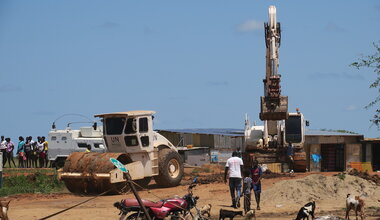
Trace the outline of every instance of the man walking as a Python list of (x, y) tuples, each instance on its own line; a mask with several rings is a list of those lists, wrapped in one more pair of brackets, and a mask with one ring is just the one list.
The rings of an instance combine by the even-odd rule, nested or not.
[[(238, 154), (235, 150), (232, 154), (232, 157), (228, 159), (226, 163), (225, 170), (224, 181), (227, 182), (227, 173), (229, 177), (229, 185), (232, 203), (231, 207), (237, 208), (240, 207), (240, 201), (242, 182), (242, 177), (243, 163), (242, 159), (238, 157)], [(236, 197), (235, 194), (235, 190), (236, 192)]]
[(293, 173), (294, 171), (294, 147), (291, 142), (289, 142), (287, 147), (287, 151), (288, 161), (290, 173)]

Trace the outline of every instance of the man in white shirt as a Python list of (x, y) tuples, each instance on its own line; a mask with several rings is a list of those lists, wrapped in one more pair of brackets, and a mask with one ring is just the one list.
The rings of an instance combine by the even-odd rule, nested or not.
[[(240, 207), (240, 201), (242, 182), (242, 177), (243, 163), (242, 159), (238, 157), (238, 154), (235, 150), (232, 154), (232, 157), (228, 159), (226, 163), (225, 170), (224, 181), (227, 182), (227, 173), (229, 177), (229, 185), (232, 202), (232, 207), (236, 208)], [(235, 195), (235, 190), (236, 192), (236, 198)]]
[(5, 165), (7, 160), (6, 153), (7, 144), (5, 140), (4, 141), (4, 136), (1, 136), (0, 151), (2, 152), (3, 164), (3, 168)]

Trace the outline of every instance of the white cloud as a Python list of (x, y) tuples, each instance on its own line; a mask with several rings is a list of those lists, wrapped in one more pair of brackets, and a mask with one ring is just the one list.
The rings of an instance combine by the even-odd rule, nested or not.
[(333, 22), (329, 22), (325, 27), (324, 29), (329, 32), (346, 32), (346, 29), (345, 29), (338, 25)]
[(240, 32), (252, 32), (260, 30), (264, 29), (263, 28), (263, 22), (254, 20), (248, 20), (238, 25), (237, 26), (237, 31)]
[(357, 109), (357, 106), (355, 105), (350, 105), (346, 107), (346, 110), (349, 111), (353, 111)]

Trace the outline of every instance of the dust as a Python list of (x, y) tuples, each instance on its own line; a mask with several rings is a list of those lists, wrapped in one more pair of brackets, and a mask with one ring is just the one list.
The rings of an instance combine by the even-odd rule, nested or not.
[(344, 202), (347, 194), (359, 195), (365, 199), (365, 200), (375, 202), (380, 196), (380, 187), (374, 183), (358, 177), (350, 175), (334, 176), (325, 176), (316, 174), (314, 175), (310, 175), (302, 179), (286, 180), (276, 183), (269, 189), (263, 191), (263, 198), (267, 198), (263, 202), (270, 206), (280, 204), (284, 206), (291, 203), (296, 204), (303, 205), (311, 201), (326, 201), (328, 200), (340, 203)]

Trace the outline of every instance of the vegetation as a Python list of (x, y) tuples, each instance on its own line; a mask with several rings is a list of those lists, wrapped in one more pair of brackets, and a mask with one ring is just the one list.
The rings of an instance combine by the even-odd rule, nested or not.
[(370, 88), (372, 88), (376, 89), (379, 93), (379, 95), (371, 102), (366, 106), (364, 107), (367, 109), (372, 107), (376, 107), (375, 113), (373, 117), (370, 121), (378, 127), (379, 130), (380, 126), (380, 110), (377, 104), (380, 103), (380, 48), (379, 44), (373, 43), (374, 46), (376, 51), (373, 55), (361, 56), (363, 57), (359, 58), (357, 62), (354, 62), (350, 65), (359, 69), (364, 68), (368, 68), (372, 70), (377, 76), (377, 77), (374, 82), (370, 84)]
[(3, 186), (0, 190), (0, 196), (6, 196), (15, 194), (32, 193), (49, 193), (59, 191), (64, 189), (64, 184), (58, 180), (56, 172), (52, 175), (44, 174), (38, 171), (28, 175), (21, 175), (7, 176), (3, 178)]
[(371, 209), (377, 212), (380, 212), (380, 207), (375, 206), (371, 206), (367, 208), (370, 209)]
[(358, 133), (351, 131), (345, 130), (339, 129), (341, 130), (326, 129), (321, 129), (321, 131), (327, 131), (332, 132), (345, 133), (354, 134), (358, 134)]
[(339, 179), (344, 180), (346, 177), (347, 176), (343, 173), (339, 173), (337, 176)]
[(211, 169), (207, 167), (198, 167), (200, 168), (196, 167), (198, 168), (194, 168), (192, 171), (193, 174), (202, 173), (211, 173)]

